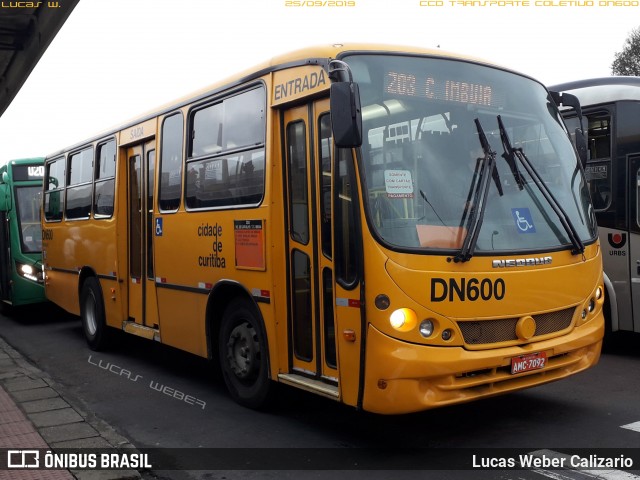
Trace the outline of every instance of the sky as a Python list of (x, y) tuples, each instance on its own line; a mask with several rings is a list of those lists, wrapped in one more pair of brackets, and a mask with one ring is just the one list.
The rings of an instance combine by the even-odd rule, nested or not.
[[(615, 53), (621, 51), (632, 29), (640, 26), (640, 0), (81, 0), (5, 113), (0, 118), (0, 165), (11, 159), (48, 155), (231, 75), (283, 53), (311, 45), (356, 42), (369, 42), (434, 48), (473, 56), (525, 73), (548, 85), (585, 78), (608, 76)], [(2, 6), (0, 15), (9, 12)]]

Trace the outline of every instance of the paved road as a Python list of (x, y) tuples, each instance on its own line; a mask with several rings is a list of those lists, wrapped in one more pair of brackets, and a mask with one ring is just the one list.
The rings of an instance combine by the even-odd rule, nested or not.
[[(340, 469), (354, 461), (376, 469), (394, 469), (393, 478), (432, 478), (445, 479), (480, 478), (507, 480), (572, 479), (593, 478), (593, 472), (571, 469), (559, 474), (541, 467), (534, 470), (451, 470), (471, 466), (473, 454), (485, 452), (492, 458), (548, 449), (547, 456), (568, 448), (609, 448), (608, 455), (639, 454), (640, 440), (640, 402), (640, 335), (623, 335), (607, 346), (598, 367), (567, 380), (494, 399), (404, 416), (381, 416), (364, 413), (300, 391), (282, 387), (279, 406), (266, 414), (239, 407), (228, 397), (221, 379), (206, 361), (136, 337), (120, 335), (118, 345), (107, 352), (90, 352), (85, 343), (78, 320), (53, 309), (38, 309), (10, 318), (0, 317), (0, 336), (61, 385), (68, 399), (100, 417), (139, 448), (213, 448), (205, 453), (210, 457), (220, 453), (219, 448), (237, 448), (223, 451), (226, 465), (244, 461), (263, 466), (273, 460), (276, 469), (290, 461), (318, 467), (302, 471), (280, 470), (233, 470), (210, 472), (148, 472), (149, 478), (318, 478), (336, 478), (336, 474), (323, 468)], [(597, 477), (612, 480), (640, 480), (640, 456), (630, 474), (618, 468)], [(364, 479), (389, 478), (389, 472), (349, 470), (338, 475)], [(327, 449), (352, 448), (357, 457), (344, 459)], [(436, 472), (397, 469), (407, 466), (421, 468), (425, 465), (443, 470)], [(401, 455), (404, 448), (412, 449), (410, 455)], [(496, 453), (480, 449), (503, 449)]]

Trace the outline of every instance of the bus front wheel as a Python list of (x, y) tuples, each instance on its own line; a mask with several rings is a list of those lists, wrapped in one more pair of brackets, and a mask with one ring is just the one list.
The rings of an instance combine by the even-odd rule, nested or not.
[(97, 351), (105, 348), (107, 341), (107, 328), (105, 318), (104, 304), (100, 284), (96, 278), (91, 277), (86, 280), (82, 287), (80, 308), (82, 325), (86, 340), (90, 348)]
[(247, 302), (237, 300), (230, 303), (223, 314), (219, 338), (219, 358), (224, 381), (233, 399), (238, 403), (249, 408), (260, 409), (267, 406), (272, 396), (273, 390), (273, 382), (269, 379), (268, 370), (268, 354), (264, 331), (253, 306)]

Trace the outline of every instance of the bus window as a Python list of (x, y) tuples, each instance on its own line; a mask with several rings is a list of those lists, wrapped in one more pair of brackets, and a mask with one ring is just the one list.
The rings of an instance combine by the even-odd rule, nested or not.
[(104, 218), (109, 217), (113, 214), (114, 202), (115, 175), (116, 165), (116, 153), (115, 140), (99, 145), (96, 159), (97, 163), (95, 171), (95, 188), (93, 206), (94, 216), (97, 218)]
[(70, 156), (68, 173), (69, 179), (67, 192), (66, 217), (70, 219), (88, 218), (91, 211), (91, 203), (93, 155), (93, 148), (89, 148), (76, 153)]
[(220, 152), (222, 148), (223, 102), (216, 104), (200, 110), (196, 111), (193, 117), (193, 127), (190, 157), (196, 157), (208, 154), (214, 154)]
[(187, 164), (186, 199), (186, 205), (188, 209), (223, 207), (238, 205), (257, 205), (262, 198), (264, 189), (264, 149), (259, 150), (247, 151), (235, 155), (192, 161)]
[(637, 204), (636, 209), (636, 224), (639, 228), (640, 226), (640, 170), (638, 170), (636, 174), (636, 200)]
[(353, 186), (355, 175), (352, 156), (349, 149), (337, 149), (336, 169), (337, 169), (336, 201), (334, 209), (336, 220), (335, 227), (336, 231), (335, 262), (336, 280), (346, 288), (355, 287), (357, 278), (356, 225), (356, 214), (357, 202), (353, 202), (355, 193)]
[(44, 205), (44, 215), (46, 220), (50, 221), (61, 220), (64, 203), (65, 171), (65, 158), (61, 157), (55, 159), (47, 164), (46, 169), (45, 194)]
[(297, 358), (304, 360), (309, 361), (313, 358), (313, 324), (310, 320), (312, 317), (312, 286), (310, 257), (304, 253), (298, 250), (294, 250), (291, 257), (293, 276), (292, 282), (293, 286), (292, 308), (293, 336), (294, 352)]
[(332, 149), (332, 136), (329, 114), (325, 114), (320, 117), (320, 129), (319, 155), (321, 166), (321, 193), (319, 198), (321, 211), (321, 226), (322, 249), (323, 253), (327, 258), (331, 258), (332, 254), (331, 223), (331, 177), (332, 167), (331, 163)]
[(595, 210), (605, 210), (610, 206), (612, 198), (611, 161), (611, 116), (607, 113), (596, 113), (598, 114), (588, 115), (588, 137), (589, 153), (590, 159), (585, 171), (590, 190), (592, 200)]
[(593, 160), (597, 159), (610, 158), (611, 156), (611, 119), (609, 115), (600, 114), (588, 116), (588, 128), (589, 148), (590, 158)]
[(290, 221), (291, 236), (297, 241), (303, 244), (307, 244), (309, 240), (308, 195), (306, 151), (306, 133), (305, 124), (299, 120), (287, 126), (287, 142), (289, 173), (289, 187), (291, 192)]
[(186, 197), (186, 208), (191, 209), (254, 205), (260, 204), (264, 191), (264, 142), (265, 130), (264, 99), (265, 93), (263, 88), (255, 88), (198, 109), (190, 117), (190, 149), (187, 162)]
[(182, 113), (178, 113), (165, 118), (162, 127), (162, 144), (160, 166), (159, 206), (161, 211), (173, 211), (177, 210), (180, 204), (182, 169), (183, 133), (183, 117)]
[(265, 132), (264, 98), (265, 94), (263, 88), (257, 88), (234, 96), (212, 105), (196, 110), (192, 117), (192, 124), (191, 141), (189, 157), (195, 157), (214, 154), (226, 151), (263, 144)]
[[(154, 195), (153, 197), (155, 178), (155, 150), (149, 150), (147, 153), (147, 196), (146, 203), (147, 225), (152, 225), (153, 221), (153, 215)], [(147, 228), (147, 278), (154, 278), (153, 249), (153, 232), (151, 228)]]
[(40, 220), (41, 186), (18, 186), (15, 191), (17, 203), (18, 226), (21, 237), (22, 253), (40, 253), (42, 249), (42, 234)]

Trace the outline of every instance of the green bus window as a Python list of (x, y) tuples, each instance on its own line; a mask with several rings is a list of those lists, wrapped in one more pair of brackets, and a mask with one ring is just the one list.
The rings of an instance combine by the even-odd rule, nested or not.
[(42, 233), (40, 221), (40, 206), (42, 195), (41, 186), (18, 186), (15, 190), (17, 213), (17, 217), (20, 234), (21, 249), (23, 253), (41, 253), (42, 249)]

